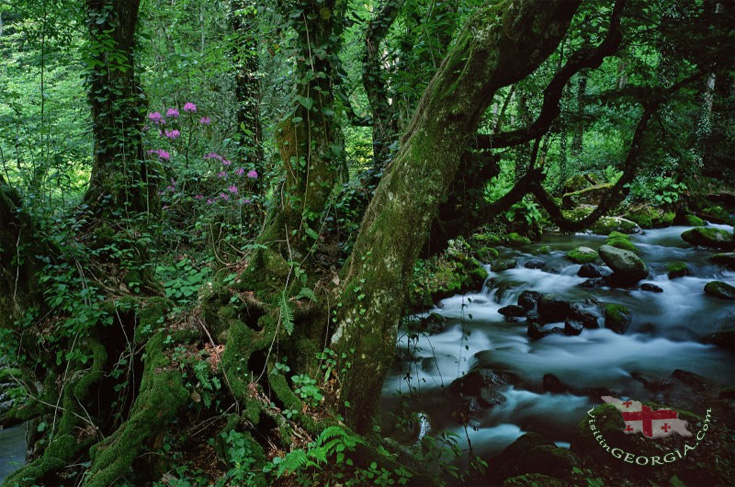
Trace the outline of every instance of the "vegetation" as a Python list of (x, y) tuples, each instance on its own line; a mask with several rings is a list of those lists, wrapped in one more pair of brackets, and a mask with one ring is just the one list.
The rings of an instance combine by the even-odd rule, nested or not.
[[(497, 246), (529, 246), (544, 230), (579, 231), (596, 226), (614, 247), (636, 249), (624, 234), (646, 227), (672, 224), (676, 217), (728, 220), (732, 217), (713, 195), (732, 194), (735, 126), (731, 45), (734, 7), (706, 0), (654, 3), (641, 0), (540, 2), (529, 0), (238, 0), (211, 2), (200, 0), (9, 0), (0, 3), (0, 301), (0, 356), (13, 383), (13, 408), (0, 417), (2, 426), (30, 422), (30, 462), (5, 480), (4, 486), (217, 485), (430, 485), (463, 481), (469, 474), (452, 463), (457, 447), (450, 436), (434, 435), (412, 450), (384, 437), (379, 426), (379, 398), (385, 376), (394, 359), (399, 323), (411, 310), (484, 281), (483, 265), (498, 258)], [(732, 234), (700, 227), (691, 242), (732, 251)], [(628, 326), (631, 313), (608, 304), (605, 315), (617, 331)], [(546, 481), (517, 477), (513, 486)], [(484, 471), (487, 461), (476, 458), (473, 470)], [(581, 263), (598, 257), (569, 255)]]

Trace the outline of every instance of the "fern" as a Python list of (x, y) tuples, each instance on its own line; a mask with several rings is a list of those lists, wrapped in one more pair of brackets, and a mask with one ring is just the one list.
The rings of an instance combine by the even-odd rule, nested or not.
[(286, 292), (284, 291), (281, 296), (280, 311), (281, 321), (288, 335), (292, 335), (294, 328), (294, 317), (293, 312), (286, 296)]
[(298, 449), (288, 453), (277, 465), (277, 475), (279, 478), (285, 473), (294, 473), (308, 466), (315, 466), (314, 462), (310, 461), (305, 450)]
[(295, 299), (299, 299), (306, 298), (315, 303), (317, 302), (317, 300), (316, 296), (312, 290), (306, 287), (305, 287), (300, 290), (300, 291), (295, 297)]

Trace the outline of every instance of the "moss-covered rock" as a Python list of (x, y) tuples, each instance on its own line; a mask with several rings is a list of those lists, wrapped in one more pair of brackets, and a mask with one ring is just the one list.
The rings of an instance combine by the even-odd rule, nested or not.
[[(627, 250), (634, 252), (638, 252), (639, 250), (632, 241), (628, 238), (623, 238), (618, 237), (614, 238), (608, 238), (605, 244), (619, 249)], [(612, 233), (617, 233), (616, 231)]]
[(611, 303), (604, 306), (604, 324), (605, 328), (609, 329), (618, 334), (624, 334), (632, 322), (632, 315), (630, 310), (624, 305)]
[(676, 216), (675, 212), (648, 206), (643, 206), (645, 207), (638, 208), (630, 212), (626, 215), (626, 218), (636, 223), (643, 228), (659, 228), (669, 226), (674, 222)]
[(704, 218), (713, 222), (718, 223), (733, 223), (733, 219), (728, 210), (719, 205), (713, 205), (702, 209), (701, 214)]
[(613, 184), (606, 183), (583, 188), (573, 192), (567, 192), (562, 197), (562, 203), (564, 207), (569, 207), (573, 205), (583, 204), (594, 205), (598, 205), (602, 198), (613, 185)]
[(498, 257), (498, 251), (491, 247), (482, 247), (475, 250), (474, 253), (475, 257), (481, 262), (488, 263), (492, 261)]
[(547, 245), (543, 245), (545, 246), (541, 246), (537, 251), (537, 254), (543, 255), (547, 255), (551, 253), (551, 247)]
[(494, 272), (502, 272), (506, 270), (516, 268), (518, 264), (517, 259), (511, 258), (507, 258), (505, 259), (498, 259), (491, 264), (491, 270)]
[(686, 214), (681, 217), (682, 225), (697, 227), (702, 226), (706, 226), (707, 222), (700, 218), (694, 215), (690, 214)]
[(450, 242), (446, 251), (439, 255), (418, 262), (415, 268), (409, 297), (412, 308), (417, 309), (429, 307), (437, 300), (474, 289), (480, 289), (488, 274), (486, 270), (478, 260), (471, 256), (470, 246), (461, 238)]
[(485, 233), (480, 233), (473, 235), (472, 239), (477, 242), (483, 245), (487, 246), (491, 246), (500, 245), (502, 242), (502, 238), (495, 233), (491, 232)]
[(591, 263), (597, 260), (598, 254), (595, 250), (588, 247), (583, 246), (572, 250), (567, 253), (566, 257), (576, 264), (582, 264)]
[(502, 240), (504, 244), (511, 246), (519, 246), (531, 244), (531, 240), (527, 237), (521, 235), (515, 232), (511, 232), (513, 233), (506, 234), (502, 236)]
[(502, 487), (568, 487), (572, 485), (572, 484), (565, 480), (556, 478), (541, 474), (537, 474), (527, 474), (506, 479), (503, 483)]
[(614, 271), (613, 280), (622, 283), (634, 283), (647, 277), (648, 271), (646, 264), (633, 252), (621, 249), (608, 245), (604, 245), (599, 248), (599, 253), (604, 262)]
[(678, 262), (671, 262), (666, 265), (667, 274), (669, 279), (673, 279), (686, 276), (690, 273), (688, 266), (686, 262), (676, 261)]
[(526, 433), (506, 448), (493, 464), (498, 466), (491, 474), (491, 478), (500, 480), (533, 474), (539, 474), (546, 477), (557, 478), (569, 477), (573, 468), (579, 464), (578, 457), (566, 449), (558, 447), (552, 442), (538, 433)]
[(640, 233), (642, 229), (634, 222), (621, 217), (602, 217), (588, 229), (593, 233), (603, 235), (609, 235), (611, 232), (616, 231), (627, 234)]
[(735, 287), (731, 285), (721, 281), (711, 281), (705, 285), (704, 292), (709, 295), (715, 297), (722, 299), (731, 300), (735, 300)]
[(681, 233), (681, 238), (692, 245), (729, 251), (734, 250), (733, 237), (732, 232), (716, 228), (698, 227)]
[(735, 252), (730, 252), (726, 253), (722, 253), (716, 254), (710, 257), (710, 260), (716, 264), (723, 266), (731, 270), (735, 270)]

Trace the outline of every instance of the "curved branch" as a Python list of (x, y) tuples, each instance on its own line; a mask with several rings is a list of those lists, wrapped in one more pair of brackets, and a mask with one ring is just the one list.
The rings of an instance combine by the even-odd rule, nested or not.
[(478, 149), (489, 149), (516, 146), (537, 138), (547, 132), (553, 122), (560, 114), (560, 100), (565, 86), (573, 76), (583, 69), (593, 69), (599, 67), (605, 58), (617, 52), (622, 42), (622, 33), (620, 23), (622, 12), (627, 0), (618, 0), (615, 4), (611, 15), (609, 28), (606, 37), (597, 47), (582, 49), (573, 55), (554, 77), (544, 91), (544, 101), (538, 118), (528, 127), (495, 135), (477, 134)]

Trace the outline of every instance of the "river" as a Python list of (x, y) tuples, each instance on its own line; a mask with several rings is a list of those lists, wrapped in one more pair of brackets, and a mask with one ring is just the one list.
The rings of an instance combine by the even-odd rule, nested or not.
[[(473, 454), (489, 459), (527, 431), (540, 432), (561, 446), (568, 446), (587, 410), (603, 402), (592, 390), (606, 390), (622, 396), (665, 403), (678, 400), (673, 390), (652, 392), (632, 376), (636, 373), (657, 380), (668, 380), (676, 368), (702, 375), (719, 385), (735, 385), (735, 360), (731, 353), (700, 341), (711, 334), (726, 320), (735, 318), (733, 303), (703, 294), (705, 283), (716, 279), (735, 285), (735, 273), (707, 261), (714, 251), (693, 248), (679, 237), (688, 227), (676, 226), (631, 236), (650, 271), (648, 281), (664, 290), (660, 293), (605, 287), (593, 289), (578, 286), (587, 279), (576, 276), (581, 265), (573, 264), (564, 255), (580, 245), (598, 249), (607, 237), (583, 234), (545, 236), (541, 242), (516, 249), (503, 249), (500, 256), (517, 258), (518, 267), (501, 272), (491, 272), (482, 290), (445, 299), (429, 311), (445, 318), (446, 326), (438, 334), (417, 336), (402, 330), (397, 345), (399, 358), (385, 381), (382, 401), (383, 411), (395, 411), (400, 403), (408, 404), (408, 410), (425, 415), (434, 432), (445, 431), (456, 432), (461, 449), (468, 451), (467, 436), (471, 442)], [(552, 293), (591, 309), (599, 309), (598, 303), (622, 303), (632, 311), (632, 324), (623, 336), (604, 328), (583, 330), (579, 336), (551, 335), (535, 341), (529, 340), (525, 321), (509, 322), (497, 310), (514, 303), (523, 290)], [(465, 407), (446, 387), (477, 367), (511, 371), (521, 379), (501, 390), (504, 402), (493, 407), (473, 409), (466, 429), (455, 413)], [(573, 392), (546, 393), (542, 383), (545, 374), (553, 374)], [(691, 275), (670, 280), (667, 275), (666, 262), (686, 261)], [(523, 264), (532, 259), (545, 261), (542, 269), (526, 269)], [(551, 247), (550, 254), (539, 254), (542, 245)], [(731, 231), (731, 225), (711, 225)]]

